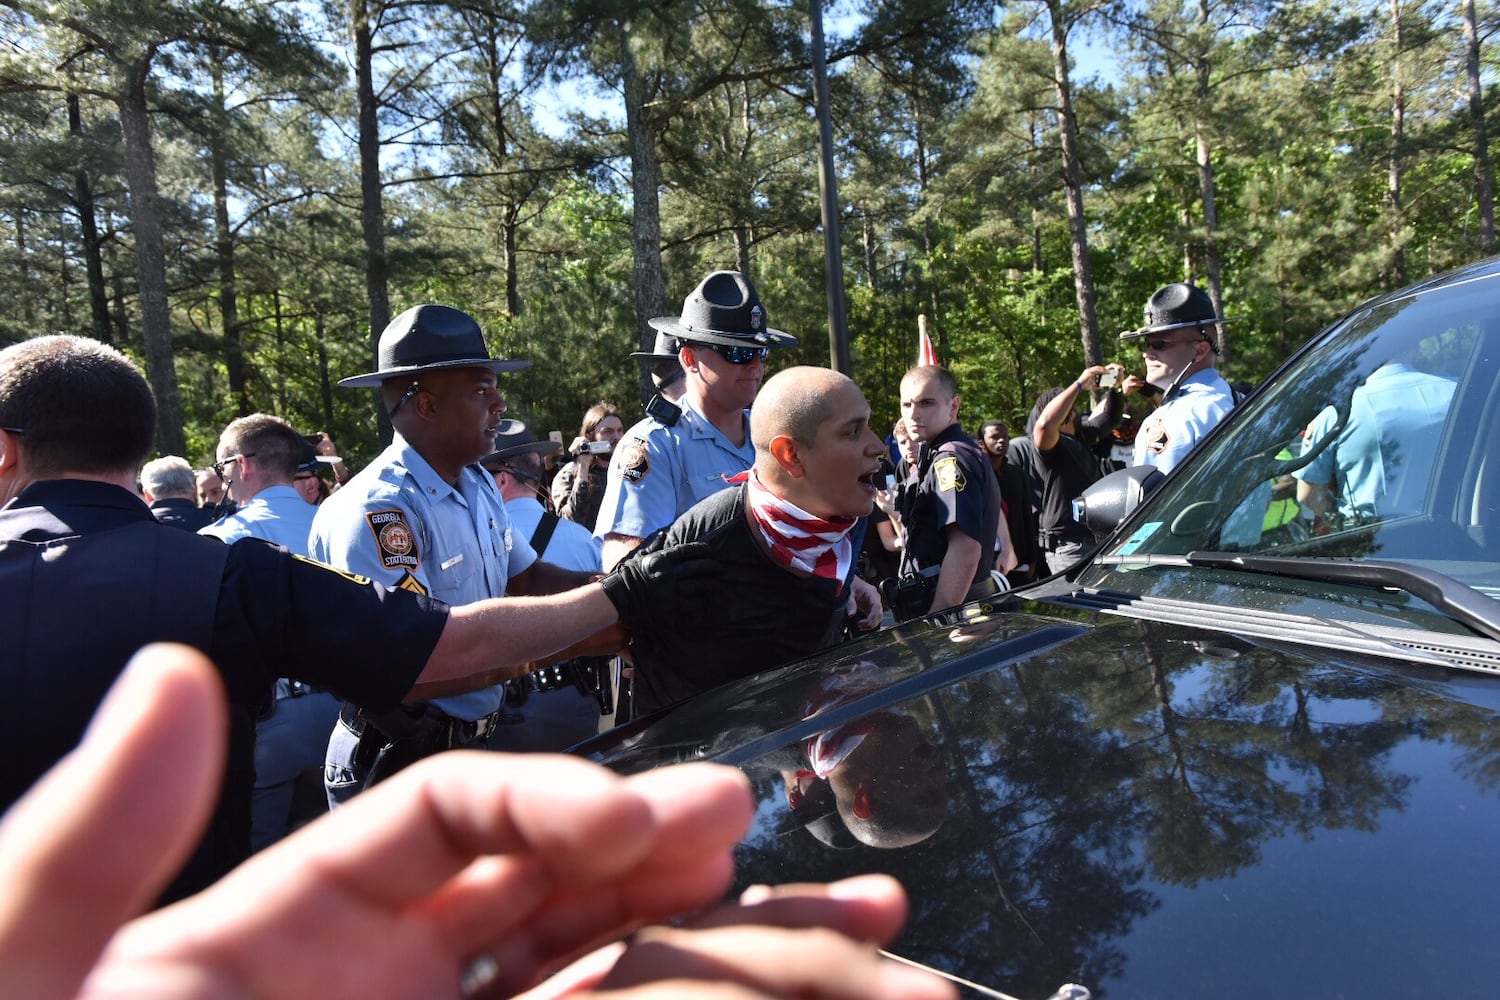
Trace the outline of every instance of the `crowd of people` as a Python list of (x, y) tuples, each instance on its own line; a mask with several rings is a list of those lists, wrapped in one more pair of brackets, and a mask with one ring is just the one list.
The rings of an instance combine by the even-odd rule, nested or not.
[[(798, 343), (775, 327), (746, 275), (717, 270), (689, 293), (678, 316), (654, 319), (655, 349), (636, 354), (658, 391), (632, 426), (607, 401), (590, 408), (567, 449), (508, 418), (498, 378), (530, 363), (492, 356), (473, 317), (441, 304), (409, 308), (380, 334), (376, 370), (342, 379), (340, 387), (374, 389), (396, 435), (372, 463), (351, 474), (328, 433), (303, 435), (277, 415), (252, 413), (225, 426), (206, 470), (173, 455), (148, 461), (156, 408), (140, 370), (113, 349), (82, 337), (41, 337), (0, 351), (0, 578), (10, 637), (3, 678), (15, 692), (0, 806), (13, 806), (0, 837), (0, 870), (38, 863), (37, 888), (118, 817), (173, 827), (157, 855), (122, 879), (91, 946), (31, 960), (23, 982), (149, 982), (157, 965), (196, 964), (211, 982), (225, 953), (267, 947), (253, 921), (222, 921), (215, 947), (173, 943), (171, 928), (221, 912), (235, 887), (284, 885), (263, 920), (305, 898), (336, 913), (357, 908), (296, 866), (348, 843), (376, 858), (359, 878), (392, 877), (391, 890), (362, 898), (366, 919), (393, 933), (404, 923), (393, 910), (471, 877), (473, 899), (428, 907), (429, 955), (403, 946), (382, 960), (406, 976), (439, 954), (464, 996), (528, 987), (613, 924), (509, 960), (515, 948), (465, 933), (435, 940), (508, 900), (514, 882), (480, 872), (483, 857), (581, 852), (616, 800), (651, 817), (639, 841), (611, 839), (620, 859), (593, 860), (604, 895), (630, 882), (654, 902), (629, 919), (658, 920), (713, 901), (733, 839), (744, 831), (743, 789), (725, 774), (620, 783), (579, 762), (447, 754), (453, 750), (561, 751), (605, 726), (834, 645), (849, 635), (944, 610), (1068, 568), (1093, 542), (1071, 514), (1071, 500), (1120, 461), (1121, 429), (1139, 426), (1128, 461), (1170, 470), (1234, 403), (1213, 365), (1219, 317), (1194, 285), (1168, 285), (1150, 299), (1143, 327), (1120, 336), (1142, 348), (1144, 375), (1101, 364), (1040, 395), (1022, 437), (992, 418), (973, 436), (959, 423), (960, 388), (947, 368), (919, 364), (900, 380), (900, 417), (887, 438), (871, 429), (871, 405), (854, 380), (825, 368), (789, 367), (766, 379), (768, 352)], [(765, 892), (671, 934), (668, 962), (617, 949), (609, 976), (641, 988), (753, 938), (769, 954), (797, 954), (815, 914), (829, 938), (889, 939), (900, 922), (900, 890), (885, 884)], [(822, 940), (782, 971), (747, 974), (729, 959), (714, 975), (766, 988), (826, 974)], [(21, 894), (0, 912), (0, 957), (28, 936), (16, 899), (66, 920), (70, 899)], [(125, 803), (105, 785), (137, 766), (170, 790)], [(871, 997), (893, 970), (837, 952)], [(733, 804), (721, 830), (699, 815), (692, 789)], [(166, 747), (146, 718), (187, 712), (196, 716)], [(464, 857), (426, 858), (423, 843), (458, 836)], [(178, 906), (114, 930), (150, 903), (187, 899)], [(33, 823), (79, 825), (55, 845)], [(435, 818), (420, 808), (433, 795), (452, 797)], [(467, 775), (451, 792), (434, 792), (459, 768)], [(704, 874), (691, 889), (675, 881), (697, 865)], [(68, 786), (89, 789), (80, 802), (64, 802)], [(111, 413), (107, 427), (82, 412)]]

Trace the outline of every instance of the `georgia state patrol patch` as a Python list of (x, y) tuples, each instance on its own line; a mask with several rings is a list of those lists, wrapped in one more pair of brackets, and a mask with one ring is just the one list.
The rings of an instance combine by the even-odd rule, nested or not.
[(649, 455), (642, 440), (632, 438), (620, 448), (618, 469), (620, 478), (626, 482), (639, 483), (649, 471), (650, 466)]
[(382, 566), (387, 569), (413, 571), (421, 565), (414, 534), (406, 522), (404, 511), (395, 509), (366, 513), (366, 520), (377, 542)]
[(1167, 445), (1169, 437), (1166, 421), (1159, 416), (1159, 411), (1151, 414), (1144, 423), (1138, 433), (1137, 442), (1144, 442), (1147, 449), (1156, 454), (1161, 454)]
[(962, 467), (957, 457), (949, 455), (937, 458), (932, 466), (938, 490), (944, 492), (962, 492), (966, 486), (966, 480), (964, 476)]

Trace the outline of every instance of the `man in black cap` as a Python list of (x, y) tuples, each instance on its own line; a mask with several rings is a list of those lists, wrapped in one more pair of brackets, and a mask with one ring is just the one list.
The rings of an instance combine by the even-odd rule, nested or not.
[(651, 319), (651, 327), (677, 341), (679, 363), (685, 372), (686, 389), (678, 405), (681, 414), (671, 423), (649, 416), (628, 430), (612, 456), (607, 489), (593, 532), (602, 541), (604, 566), (609, 568), (647, 536), (667, 526), (697, 502), (726, 487), (725, 477), (745, 472), (755, 460), (747, 412), (763, 381), (768, 350), (796, 346), (797, 338), (770, 327), (756, 290), (743, 273), (719, 270), (708, 275), (685, 300), (681, 316)]
[(1152, 465), (1167, 474), (1233, 408), (1235, 398), (1229, 385), (1212, 366), (1219, 349), (1214, 335), (1225, 320), (1217, 316), (1207, 293), (1192, 284), (1181, 282), (1164, 286), (1152, 295), (1145, 307), (1143, 327), (1119, 334), (1121, 341), (1139, 341), (1146, 362), (1146, 382), (1162, 390), (1162, 402), (1146, 419), (1135, 437), (1134, 465)]
[[(493, 479), (477, 463), (492, 452), (506, 406), (497, 386), (497, 374), (527, 368), (530, 362), (492, 357), (476, 320), (459, 310), (441, 305), (420, 305), (398, 315), (379, 337), (379, 370), (339, 381), (345, 387), (380, 387), (383, 405), (397, 433), (392, 444), (317, 509), (310, 540), (311, 557), (377, 582), (459, 604), (510, 594), (552, 593), (588, 582), (589, 574), (564, 571), (538, 561), (526, 535), (514, 530)], [(330, 740), (325, 781), (331, 803), (343, 802), (384, 770), (439, 750), (484, 742), (501, 718), (505, 686), (497, 686), (434, 700), (413, 717), (374, 719), (347, 704)], [(384, 752), (390, 764), (375, 762), (376, 752)]]

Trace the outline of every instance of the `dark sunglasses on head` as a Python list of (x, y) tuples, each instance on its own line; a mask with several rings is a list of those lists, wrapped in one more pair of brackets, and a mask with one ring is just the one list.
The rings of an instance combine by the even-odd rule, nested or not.
[(768, 357), (769, 349), (762, 346), (728, 346), (717, 344), (705, 343), (701, 345), (719, 355), (731, 364), (742, 365), (757, 361), (763, 361)]

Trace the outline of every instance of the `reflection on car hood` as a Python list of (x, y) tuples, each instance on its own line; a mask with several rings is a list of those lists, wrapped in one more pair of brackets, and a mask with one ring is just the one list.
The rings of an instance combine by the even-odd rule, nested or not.
[(755, 823), (739, 852), (739, 885), (831, 879), (874, 870), (894, 874), (912, 896), (912, 918), (893, 952), (1019, 997), (1047, 997), (1064, 982), (1079, 982), (1101, 997), (1486, 993), (1500, 973), (1500, 942), (1485, 918), (1500, 886), (1487, 841), (1500, 826), (1500, 685), (1353, 651), (1332, 658), (1301, 645), (1039, 603), (953, 630), (926, 623), (906, 626), (714, 692), (577, 748), (625, 772), (688, 759), (719, 759), (747, 771), (759, 800)]

